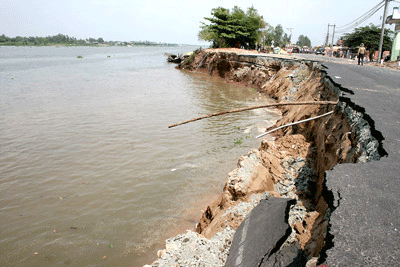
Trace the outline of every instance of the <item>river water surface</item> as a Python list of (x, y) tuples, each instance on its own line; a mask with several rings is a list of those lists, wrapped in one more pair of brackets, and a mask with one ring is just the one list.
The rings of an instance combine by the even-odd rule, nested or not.
[(268, 102), (252, 89), (230, 84), (203, 74), (185, 72), (175, 69), (175, 65), (166, 62), (164, 52), (189, 52), (197, 47), (0, 47), (0, 266), (141, 266), (154, 260), (157, 250), (163, 248), (165, 239), (193, 227), (201, 214), (200, 208), (220, 192), (228, 172), (235, 168), (238, 157), (259, 146), (260, 141), (254, 138), (275, 120), (279, 114), (271, 110), (257, 110), (210, 118), (170, 129), (167, 125), (209, 113)]

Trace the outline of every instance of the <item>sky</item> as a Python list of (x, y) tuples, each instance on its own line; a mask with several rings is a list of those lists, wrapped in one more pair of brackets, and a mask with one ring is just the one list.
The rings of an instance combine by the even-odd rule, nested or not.
[[(245, 10), (252, 6), (262, 15), (265, 21), (273, 26), (280, 24), (289, 35), (292, 31), (292, 43), (296, 43), (299, 35), (304, 35), (310, 38), (313, 46), (324, 44), (329, 24), (339, 27), (345, 25), (368, 12), (372, 8), (383, 0), (246, 0), (237, 1), (219, 0), (65, 0), (0, 0), (0, 35), (4, 34), (9, 37), (22, 36), (45, 36), (61, 34), (82, 39), (102, 37), (106, 41), (145, 41), (201, 45), (206, 47), (207, 43), (198, 40), (201, 23), (205, 21), (203, 17), (209, 17), (212, 9), (220, 6), (231, 10), (236, 5)], [(383, 13), (383, 7), (374, 16), (358, 26), (364, 26), (372, 23), (380, 26)], [(391, 15), (394, 6), (400, 6), (400, 0), (390, 2), (387, 15)], [(335, 40), (341, 35), (336, 27)], [(387, 25), (387, 28), (394, 29), (394, 25)], [(334, 27), (330, 27), (331, 34)]]

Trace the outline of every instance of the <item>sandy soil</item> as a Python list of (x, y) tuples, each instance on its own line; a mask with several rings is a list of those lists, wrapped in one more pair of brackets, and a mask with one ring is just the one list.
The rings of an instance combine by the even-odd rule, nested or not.
[[(238, 168), (230, 173), (221, 195), (214, 201), (208, 205), (197, 225), (196, 232), (209, 239), (226, 229), (236, 229), (245, 217), (239, 212), (229, 212), (235, 207), (251, 200), (254, 195), (265, 193), (270, 197), (288, 197), (297, 199), (297, 209), (303, 212), (292, 212), (292, 218), (288, 218), (294, 232), (288, 242), (298, 242), (308, 258), (317, 257), (324, 246), (328, 223), (327, 219), (328, 205), (324, 196), (324, 173), (339, 163), (348, 162), (356, 162), (361, 152), (346, 116), (340, 110), (331, 105), (311, 105), (309, 106), (288, 106), (280, 108), (283, 117), (275, 124), (278, 126), (322, 114), (334, 110), (334, 114), (320, 119), (284, 128), (263, 140), (260, 147), (239, 159)], [(240, 55), (260, 53), (256, 51), (236, 49), (207, 49), (199, 52), (181, 64), (181, 68), (223, 77), (228, 83), (240, 83), (254, 88), (280, 102), (323, 101), (338, 101), (338, 92), (334, 91), (329, 81), (319, 69), (300, 61), (288, 61), (289, 56), (273, 56), (277, 59), (246, 57)]]
[[(317, 256), (324, 245), (324, 236), (327, 224), (324, 217), (328, 208), (322, 195), (324, 176), (324, 171), (331, 168), (339, 162), (354, 162), (358, 154), (352, 149), (354, 145), (348, 133), (352, 131), (343, 115), (336, 113), (332, 116), (286, 128), (275, 133), (275, 141), (264, 141), (259, 151), (263, 164), (257, 167), (251, 181), (234, 181), (231, 175), (226, 182), (223, 194), (215, 201), (209, 205), (197, 227), (197, 231), (207, 237), (211, 237), (227, 225), (235, 229), (240, 225), (242, 218), (227, 218), (223, 216), (225, 211), (239, 201), (246, 201), (252, 194), (268, 191), (273, 196), (281, 196), (283, 192), (278, 192), (275, 188), (277, 183), (290, 185), (290, 181), (285, 181), (287, 170), (282, 166), (285, 159), (290, 158), (304, 158), (316, 170), (316, 177), (311, 178), (317, 186), (314, 190), (292, 188), (292, 193), (306, 208), (309, 212), (302, 222), (293, 225), (302, 248), (311, 256)], [(283, 63), (278, 61), (268, 62), (259, 61), (240, 63), (239, 54), (253, 54), (259, 52), (239, 49), (208, 49), (196, 56), (191, 66), (196, 66), (197, 70), (224, 77), (228, 82), (239, 83), (258, 88), (259, 91), (274, 98), (279, 102), (338, 100), (338, 96), (325, 84), (320, 72), (300, 63), (293, 65)], [(333, 110), (332, 106), (293, 106), (281, 108), (282, 119), (278, 121), (277, 126), (315, 116)]]

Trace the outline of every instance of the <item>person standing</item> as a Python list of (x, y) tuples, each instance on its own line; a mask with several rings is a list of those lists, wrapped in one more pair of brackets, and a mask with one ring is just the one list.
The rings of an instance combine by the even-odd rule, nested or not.
[(365, 48), (363, 43), (362, 42), (358, 50), (358, 64), (359, 66), (361, 61), (361, 65), (363, 65), (365, 52), (366, 50), (366, 48)]

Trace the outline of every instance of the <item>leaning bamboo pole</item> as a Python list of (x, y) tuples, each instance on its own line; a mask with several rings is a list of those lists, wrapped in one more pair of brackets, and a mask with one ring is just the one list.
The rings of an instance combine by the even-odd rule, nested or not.
[(305, 122), (318, 119), (319, 118), (327, 116), (334, 113), (334, 111), (330, 111), (330, 112), (325, 113), (321, 115), (313, 117), (306, 119), (291, 123), (280, 126), (266, 132), (255, 137), (258, 138), (262, 137), (270, 133), (274, 132), (278, 130), (286, 127), (296, 125)]
[(256, 109), (271, 107), (285, 106), (294, 105), (334, 105), (338, 104), (338, 101), (308, 101), (304, 102), (289, 102), (279, 103), (260, 105), (241, 108), (230, 110), (215, 113), (211, 113), (206, 115), (194, 118), (174, 124), (168, 126), (168, 128), (176, 127), (177, 126), (188, 123), (203, 119), (226, 114), (239, 112)]

